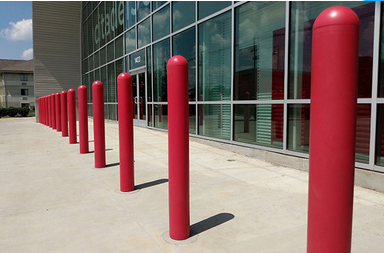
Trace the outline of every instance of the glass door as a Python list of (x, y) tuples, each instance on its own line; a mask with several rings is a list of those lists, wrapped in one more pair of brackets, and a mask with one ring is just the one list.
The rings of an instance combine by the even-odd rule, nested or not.
[(146, 126), (146, 96), (145, 98), (146, 91), (145, 93), (146, 87), (146, 75), (145, 71), (140, 73), (133, 74), (131, 75), (132, 79), (132, 91), (133, 101), (132, 99), (133, 107), (133, 113), (134, 125), (141, 126)]

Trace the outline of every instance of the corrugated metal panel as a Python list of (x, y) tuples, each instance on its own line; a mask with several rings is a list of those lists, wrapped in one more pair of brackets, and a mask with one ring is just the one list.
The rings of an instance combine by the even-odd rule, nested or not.
[(33, 40), (35, 67), (35, 98), (36, 104), (38, 97), (78, 87), (81, 83), (80, 54), (80, 50), (81, 2), (62, 2), (58, 1), (50, 2), (45, 1), (39, 2), (32, 2), (33, 18)]

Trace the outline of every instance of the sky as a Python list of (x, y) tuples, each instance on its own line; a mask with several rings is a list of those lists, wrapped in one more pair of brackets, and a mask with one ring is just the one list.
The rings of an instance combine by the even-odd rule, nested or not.
[(28, 60), (33, 58), (32, 26), (32, 1), (0, 1), (0, 59)]

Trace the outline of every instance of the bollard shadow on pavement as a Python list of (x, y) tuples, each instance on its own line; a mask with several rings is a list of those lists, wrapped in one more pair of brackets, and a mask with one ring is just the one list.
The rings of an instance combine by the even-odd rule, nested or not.
[(115, 162), (117, 163), (108, 164), (104, 167), (112, 167), (120, 165), (120, 162)]
[(141, 184), (135, 186), (135, 190), (142, 189), (150, 187), (161, 184), (169, 182), (168, 181), (168, 179), (160, 179), (156, 180), (149, 182)]
[(220, 213), (201, 221), (194, 224), (190, 226), (190, 235), (191, 237), (197, 235), (206, 231), (222, 224), (231, 220), (235, 217), (233, 214), (229, 213)]

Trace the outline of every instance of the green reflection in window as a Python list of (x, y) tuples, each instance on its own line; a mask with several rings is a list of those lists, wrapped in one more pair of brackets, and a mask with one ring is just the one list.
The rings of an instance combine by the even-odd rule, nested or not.
[(173, 3), (172, 12), (172, 16), (173, 32), (174, 32), (191, 24), (196, 21), (195, 20), (195, 11), (196, 7), (195, 2), (191, 1), (174, 1)]
[(153, 45), (153, 59), (154, 57), (153, 66), (154, 70), (153, 77), (154, 81), (153, 85), (154, 93), (154, 100), (152, 101), (159, 102), (167, 102), (167, 63), (170, 57), (170, 41), (171, 40), (167, 39)]
[(154, 106), (155, 112), (154, 110), (155, 123), (154, 121), (155, 125), (154, 127), (164, 129), (168, 129), (168, 112), (167, 108), (168, 106), (164, 104), (155, 104)]
[(113, 63), (109, 64), (108, 65), (108, 98), (107, 102), (117, 102), (117, 94), (116, 79), (117, 79), (115, 75), (115, 64)]
[(291, 99), (310, 99), (311, 86), (312, 36), (312, 27), (315, 20), (322, 11), (333, 6), (343, 6), (351, 8), (358, 15), (360, 22), (359, 51), (359, 63), (358, 98), (371, 97), (372, 83), (372, 72), (374, 16), (375, 2), (346, 2), (348, 1), (330, 2), (304, 1), (302, 2), (292, 2), (291, 6), (290, 23), (290, 48), (289, 65), (290, 69), (289, 78), (289, 92), (288, 97)]
[(127, 29), (134, 25), (136, 22), (136, 12), (135, 1), (125, 1), (125, 28)]
[(110, 24), (115, 25), (115, 36), (117, 36), (123, 32), (124, 16), (124, 1), (118, 1), (116, 2), (115, 3), (115, 13), (113, 14), (114, 13), (110, 14), (115, 16), (112, 16), (116, 18), (113, 19), (111, 20), (115, 22)]
[(153, 11), (157, 10), (157, 9), (167, 2), (168, 1), (152, 1)]
[(99, 52), (101, 51), (99, 51), (95, 53), (94, 56), (94, 67), (97, 68), (100, 66), (99, 57)]
[(130, 30), (125, 34), (125, 50), (126, 54), (128, 54), (133, 51), (136, 50), (136, 35), (135, 28), (134, 28)]
[(147, 96), (148, 102), (153, 102), (152, 85), (152, 62), (151, 47), (147, 47), (147, 83)]
[(294, 105), (288, 105), (288, 149), (294, 151), (306, 153), (309, 153), (309, 137), (310, 115), (310, 104), (296, 104)]
[(198, 16), (199, 20), (204, 18), (214, 13), (231, 5), (231, 1), (200, 1), (198, 2), (199, 6), (199, 11)]
[(107, 52), (106, 47), (105, 47), (101, 49), (100, 52), (100, 65), (104, 65), (105, 64), (107, 60), (106, 52), (106, 50)]
[(209, 104), (203, 104), (205, 105), (199, 104), (199, 135), (216, 138), (228, 140), (230, 139), (230, 130), (231, 132), (230, 120), (231, 110), (230, 105), (216, 104), (215, 105)]
[(104, 94), (104, 102), (109, 102), (107, 101), (108, 95), (108, 80), (107, 76), (108, 78), (107, 71), (107, 66), (105, 66), (100, 69), (100, 80), (103, 84)]
[(115, 40), (115, 58), (119, 58), (119, 57), (123, 56), (124, 52), (123, 40), (124, 36), (120, 36), (119, 38)]
[(248, 3), (236, 8), (235, 17), (235, 62), (234, 95), (234, 100), (279, 99), (284, 99), (284, 66), (285, 44), (285, 2), (256, 2)]
[(250, 105), (234, 105), (234, 140), (241, 142), (259, 145), (279, 148), (283, 148), (283, 111), (284, 105)]
[(114, 37), (115, 28), (114, 23), (113, 16), (112, 16), (114, 12), (114, 2), (110, 1), (107, 1), (106, 4), (105, 24), (105, 35), (107, 40), (105, 41), (107, 42), (111, 41)]
[(114, 59), (114, 42), (111, 42), (111, 43), (107, 45), (107, 62), (113, 61)]
[(150, 18), (148, 18), (148, 19), (142, 22), (138, 25), (137, 40), (138, 38), (138, 48), (140, 48), (146, 45), (151, 42), (151, 31), (150, 22)]
[(173, 37), (173, 55), (181, 55), (187, 60), (188, 64), (188, 71), (189, 97), (190, 101), (196, 100), (196, 58), (196, 54), (195, 50), (196, 38), (195, 28), (192, 28), (179, 34)]
[(136, 2), (137, 6), (137, 12), (138, 22), (140, 21), (148, 15), (149, 15), (150, 11), (150, 1), (138, 1)]
[(168, 5), (153, 15), (153, 41), (155, 41), (169, 34), (170, 32), (170, 6)]
[(231, 92), (231, 12), (227, 12), (219, 16), (209, 20), (199, 25), (199, 100), (210, 101), (230, 100)]
[(190, 104), (189, 107), (189, 133), (194, 134), (196, 134), (196, 104)]

